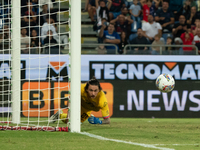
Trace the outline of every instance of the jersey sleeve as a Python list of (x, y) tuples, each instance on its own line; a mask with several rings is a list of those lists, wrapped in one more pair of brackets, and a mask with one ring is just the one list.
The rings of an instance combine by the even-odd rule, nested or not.
[(107, 100), (104, 93), (103, 93), (100, 99), (100, 105), (103, 119), (104, 118), (105, 119), (110, 117), (109, 114), (109, 109), (108, 105)]

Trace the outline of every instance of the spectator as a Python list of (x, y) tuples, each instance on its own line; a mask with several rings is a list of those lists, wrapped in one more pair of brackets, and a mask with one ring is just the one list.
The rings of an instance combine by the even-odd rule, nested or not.
[(28, 10), (24, 13), (22, 21), (24, 23), (21, 23), (26, 25), (24, 26), (36, 26), (36, 19), (37, 19), (35, 15), (37, 14), (32, 10), (34, 10), (33, 7), (32, 2), (28, 1), (30, 2), (27, 2), (27, 8)]
[(22, 28), (21, 31), (21, 48), (24, 49), (27, 47), (27, 44), (29, 47), (30, 43), (30, 38), (31, 37), (27, 36), (27, 29), (26, 28)]
[(120, 15), (115, 19), (110, 21), (110, 23), (116, 24), (115, 25), (116, 32), (122, 32), (122, 31), (126, 32), (126, 34), (130, 33), (131, 27), (130, 29), (132, 22), (133, 24), (133, 20), (131, 19), (129, 18), (131, 17), (125, 17), (125, 16), (121, 14), (122, 15)]
[[(103, 24), (100, 30), (99, 36), (100, 38), (104, 37), (104, 43), (110, 44), (114, 44), (118, 47), (119, 42), (120, 44), (120, 38), (119, 34), (115, 32), (115, 28), (114, 24), (110, 23), (108, 26), (108, 30), (105, 31), (104, 29), (107, 27)], [(113, 53), (115, 53), (115, 49), (117, 49), (113, 46), (106, 46), (107, 52), (108, 54)]]
[(107, 51), (104, 45), (100, 45), (96, 48), (94, 49), (98, 51), (96, 52), (99, 54), (106, 54), (107, 52)]
[(37, 36), (37, 32), (34, 28), (31, 32), (31, 46), (29, 47), (37, 47), (41, 46), (41, 43), (38, 37)]
[(143, 20), (144, 22), (148, 22), (148, 16), (150, 13), (153, 17), (154, 15), (154, 14), (157, 8), (156, 8), (154, 4), (152, 4), (152, 0), (146, 0), (148, 1), (144, 0), (141, 0), (141, 3), (143, 11)]
[[(182, 42), (183, 40), (183, 45), (192, 45), (192, 44), (194, 37), (192, 33), (186, 32), (184, 33), (182, 33), (180, 39), (181, 37)], [(183, 47), (184, 54), (186, 52), (190, 52), (188, 54), (194, 49), (191, 47)]]
[(10, 12), (11, 8), (9, 6), (8, 8), (8, 3), (7, 2), (9, 1), (5, 2), (4, 0), (3, 4), (0, 5), (0, 28), (2, 28), (4, 24), (9, 22), (10, 20), (9, 21), (10, 16)]
[(200, 43), (200, 31), (199, 29), (194, 37), (194, 40), (195, 44)]
[[(107, 30), (107, 28), (109, 24), (109, 22), (107, 22), (107, 21), (104, 17), (103, 19), (102, 17), (101, 24), (97, 24), (96, 30), (99, 35), (102, 25), (105, 25), (106, 28), (103, 30)], [(103, 36), (101, 39), (98, 35), (98, 43), (103, 43)], [(94, 27), (93, 26), (93, 28), (94, 28)]]
[(4, 25), (3, 28), (3, 39), (7, 41), (9, 41), (10, 37), (9, 25), (8, 27), (8, 25)]
[(124, 52), (124, 47), (128, 44), (127, 37), (125, 32), (121, 32), (121, 42), (119, 44), (119, 54), (125, 53)]
[(45, 39), (44, 40), (44, 44), (49, 44), (47, 45), (52, 44), (57, 44), (56, 38), (55, 40), (53, 36), (53, 31), (52, 30), (48, 30), (47, 33), (47, 35)]
[[(143, 36), (143, 32), (141, 28), (140, 27), (137, 31), (137, 35), (139, 36), (135, 37), (132, 41), (129, 42), (132, 44), (138, 44), (142, 45), (149, 44), (148, 39), (147, 41), (146, 37)], [(148, 50), (147, 46), (143, 47), (137, 47), (133, 48), (137, 51), (140, 50), (146, 51), (144, 50)]]
[(129, 11), (131, 15), (132, 20), (137, 23), (137, 28), (141, 28), (141, 18), (140, 20), (141, 8), (139, 4), (138, 6), (138, 0), (133, 0), (133, 4), (130, 6)]
[(117, 18), (117, 15), (118, 17), (121, 13), (121, 8), (125, 6), (125, 4), (124, 0), (112, 0), (112, 4), (110, 10), (109, 17), (110, 15), (110, 20)]
[(162, 35), (162, 29), (161, 25), (157, 22), (155, 22), (153, 16), (150, 14), (148, 17), (148, 22), (143, 24), (142, 27), (143, 32), (144, 30), (144, 35), (150, 42), (151, 44), (154, 40), (154, 38), (156, 34), (159, 34), (160, 38)]
[(176, 23), (173, 28), (172, 31), (174, 38), (180, 38), (181, 34), (187, 31), (190, 27), (191, 26), (186, 24), (186, 20), (184, 15), (180, 15), (179, 19), (179, 23)]
[(198, 18), (196, 18), (195, 21), (195, 26), (191, 28), (193, 35), (195, 36), (200, 29), (200, 19)]
[(29, 54), (29, 45), (28, 44), (24, 46), (26, 47), (22, 49), (21, 50), (21, 54)]
[(38, 1), (39, 3), (40, 8), (39, 6), (39, 12), (43, 11), (42, 5), (43, 6), (44, 4), (48, 4), (48, 10), (53, 9), (53, 5), (52, 0), (40, 0)]
[(191, 12), (187, 14), (185, 12), (184, 16), (186, 16), (187, 24), (190, 24), (192, 28), (193, 27), (195, 26), (195, 21), (197, 13), (196, 8), (194, 5), (192, 8), (191, 6)]
[(169, 7), (169, 3), (165, 1), (164, 0), (162, 7), (162, 9), (158, 10), (157, 10), (155, 18), (155, 21), (159, 22), (161, 25), (164, 31), (166, 30), (164, 29), (166, 29), (171, 32), (172, 30), (172, 26), (174, 23), (174, 17), (172, 12), (168, 9)]
[(163, 8), (162, 7), (163, 0), (153, 0), (154, 3), (156, 8), (159, 9)]
[[(41, 26), (46, 22), (46, 16), (49, 15), (48, 6), (48, 4), (43, 4), (42, 6), (42, 10), (38, 16), (37, 17), (37, 24)], [(54, 21), (55, 21), (55, 20), (54, 19)]]
[(167, 52), (167, 54), (173, 54), (174, 48), (172, 46), (172, 38), (173, 37), (169, 36), (168, 35), (166, 43), (165, 52)]
[(170, 0), (169, 3), (169, 7), (171, 11), (172, 11), (174, 16), (175, 22), (179, 20), (179, 16), (182, 14), (183, 10), (183, 0)]
[[(154, 38), (155, 39), (152, 44), (152, 54), (155, 55), (159, 55), (160, 54), (160, 50), (164, 50), (164, 47), (156, 46), (157, 45), (164, 45), (164, 42), (160, 40), (161, 36), (158, 34), (156, 34)], [(154, 46), (156, 47), (153, 47)]]
[(51, 18), (52, 17), (47, 15), (46, 17), (46, 21), (43, 25), (41, 29), (41, 35), (42, 41), (46, 38), (47, 34), (47, 31), (51, 30), (53, 33), (54, 40), (55, 38), (58, 42), (59, 37), (58, 39), (58, 35), (55, 28), (53, 24), (54, 22), (55, 21)]
[(98, 3), (98, 0), (96, 0), (96, 6), (97, 10), (96, 8), (97, 20), (97, 24), (100, 25), (101, 25), (101, 21), (103, 17), (104, 18), (109, 22), (109, 10), (111, 6), (112, 2), (111, 0), (108, 1), (108, 6), (106, 6), (106, 4), (104, 0), (100, 0)]
[(95, 0), (88, 0), (86, 1), (87, 9), (88, 13), (91, 20), (94, 25), (95, 22), (94, 15), (96, 12), (96, 7), (97, 9), (96, 2)]

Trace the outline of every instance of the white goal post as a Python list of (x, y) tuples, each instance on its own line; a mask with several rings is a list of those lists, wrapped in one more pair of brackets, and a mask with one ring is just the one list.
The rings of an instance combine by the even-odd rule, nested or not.
[[(81, 132), (81, 122), (80, 118), (81, 106), (81, 39), (81, 0), (56, 0), (53, 2), (50, 0), (46, 0), (44, 4), (38, 0), (38, 4), (35, 4), (28, 0), (26, 4), (22, 6), (21, 0), (7, 0), (8, 4), (1, 3), (8, 9), (8, 18), (3, 18), (2, 20), (7, 19), (8, 31), (3, 29), (6, 24), (3, 23), (0, 34), (4, 35), (7, 31), (11, 35), (6, 42), (8, 42), (8, 48), (0, 49), (0, 130), (31, 130), (54, 131), (62, 131)], [(54, 124), (50, 118), (51, 116), (61, 109), (63, 109), (64, 113), (69, 113), (68, 118), (69, 122), (66, 124), (63, 123), (64, 119), (57, 118)], [(24, 47), (22, 39), (26, 39), (28, 43)], [(21, 21), (23, 21), (29, 25), (22, 26)], [(37, 33), (35, 37), (33, 35), (33, 31), (34, 29)], [(47, 10), (43, 13), (40, 9), (44, 10), (47, 5)], [(38, 39), (38, 45), (36, 45), (34, 39)], [(21, 9), (26, 9), (28, 12), (22, 12)], [(26, 30), (25, 36), (22, 35), (25, 28)], [(45, 21), (41, 26), (41, 19)], [(45, 37), (43, 31), (46, 26)], [(34, 25), (30, 24), (32, 20), (35, 24)], [(3, 45), (5, 40), (3, 36)], [(35, 45), (32, 47), (32, 41)], [(9, 50), (9, 54), (5, 52)], [(57, 17), (56, 20), (52, 17)], [(39, 14), (36, 10), (39, 10)], [(6, 87), (12, 87), (10, 89)]]

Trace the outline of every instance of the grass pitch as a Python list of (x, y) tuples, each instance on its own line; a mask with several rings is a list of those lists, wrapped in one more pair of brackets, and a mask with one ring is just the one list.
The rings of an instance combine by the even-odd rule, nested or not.
[[(122, 143), (111, 141), (105, 140), (101, 140), (84, 135), (76, 133), (35, 131), (0, 131), (1, 149), (14, 150), (68, 150), (75, 150), (79, 149), (84, 150), (98, 150), (102, 149), (109, 150), (130, 150), (149, 150), (160, 149), (167, 150), (171, 149), (180, 150), (200, 150), (200, 119), (150, 119), (116, 118), (111, 118), (111, 125), (95, 125), (89, 124), (86, 120), (81, 126), (81, 131), (100, 136), (110, 139), (120, 140), (128, 142), (132, 142), (132, 144)], [(60, 126), (65, 126), (65, 124), (61, 122)], [(148, 145), (155, 146), (152, 148)], [(144, 144), (140, 146), (136, 144)]]

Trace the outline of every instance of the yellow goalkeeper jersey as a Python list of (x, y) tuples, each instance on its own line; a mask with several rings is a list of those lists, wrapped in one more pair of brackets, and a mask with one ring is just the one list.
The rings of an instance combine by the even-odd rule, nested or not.
[(93, 99), (89, 97), (88, 96), (86, 90), (85, 92), (85, 88), (86, 84), (81, 84), (81, 108), (82, 113), (84, 112), (88, 114), (88, 116), (91, 112), (92, 111), (97, 111), (101, 110), (102, 114), (102, 117), (105, 119), (109, 117), (109, 110), (108, 106), (107, 99), (104, 92), (101, 90), (94, 99)]

